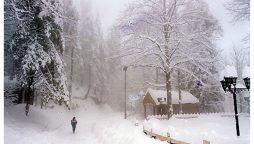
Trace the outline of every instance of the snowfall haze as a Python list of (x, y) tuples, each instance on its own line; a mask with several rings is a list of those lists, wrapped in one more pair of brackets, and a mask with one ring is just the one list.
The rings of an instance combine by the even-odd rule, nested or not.
[[(4, 0), (4, 90), (3, 94), (4, 106), (4, 144), (42, 144), (49, 143), (66, 144), (166, 144), (174, 141), (197, 144), (201, 144), (205, 141), (215, 144), (233, 143), (238, 144), (250, 144), (250, 124), (251, 120), (250, 107), (250, 50), (250, 0), (114, 0)], [(73, 117), (77, 118), (77, 125), (73, 124)], [(236, 135), (239, 127), (240, 136)]]

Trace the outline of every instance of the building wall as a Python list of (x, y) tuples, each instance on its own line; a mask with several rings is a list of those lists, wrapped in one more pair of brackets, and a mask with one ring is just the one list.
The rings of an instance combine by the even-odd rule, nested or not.
[(149, 115), (154, 115), (154, 105), (146, 105), (146, 113), (147, 117)]
[[(166, 115), (167, 113), (167, 105), (164, 104), (160, 105), (156, 105), (156, 104), (149, 93), (147, 93), (143, 100), (143, 104), (146, 108), (146, 112), (145, 110), (146, 115), (153, 115), (155, 112), (155, 115)], [(189, 104), (182, 104), (183, 113), (199, 113), (199, 105), (198, 103), (194, 104), (193, 104), (187, 103)], [(173, 112), (174, 114), (178, 114), (180, 110), (180, 108), (179, 104), (173, 104)]]
[(156, 104), (149, 93), (147, 93), (143, 100), (143, 105), (152, 104), (152, 105), (156, 105)]
[(143, 100), (144, 110), (144, 116), (147, 117), (149, 115), (153, 115), (154, 114), (154, 110), (156, 109), (154, 109), (156, 104), (149, 93), (147, 93), (144, 98)]
[[(182, 104), (182, 109), (183, 113), (199, 113), (199, 104), (191, 104), (187, 103), (189, 104)], [(175, 114), (179, 114), (180, 112), (180, 105), (178, 104), (173, 104), (173, 113)]]
[(166, 107), (167, 109), (166, 105), (157, 105), (156, 107), (155, 114), (158, 115), (166, 115), (167, 114), (166, 111), (167, 111)]
[[(199, 113), (199, 104), (184, 104), (182, 105), (183, 111), (183, 113)], [(166, 115), (167, 110), (166, 107), (167, 109), (166, 105), (159, 105), (155, 106), (155, 115)], [(179, 104), (173, 104), (173, 113), (175, 114), (179, 114), (180, 110), (180, 108)], [(150, 112), (149, 115), (151, 114)]]

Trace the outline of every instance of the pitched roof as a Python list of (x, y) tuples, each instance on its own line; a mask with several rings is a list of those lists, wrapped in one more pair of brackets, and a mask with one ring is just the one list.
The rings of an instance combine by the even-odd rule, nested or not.
[[(145, 94), (146, 95), (149, 91), (149, 93), (155, 102), (157, 106), (158, 105), (161, 103), (158, 101), (158, 98), (162, 98), (164, 101), (164, 98), (168, 98), (167, 97), (166, 91), (162, 90), (154, 90), (150, 88), (148, 88)], [(181, 91), (182, 98), (182, 102), (183, 104), (186, 103), (197, 103), (200, 101), (197, 98), (190, 93), (186, 91)], [(178, 91), (171, 91), (172, 100), (172, 104), (179, 104), (179, 98)]]

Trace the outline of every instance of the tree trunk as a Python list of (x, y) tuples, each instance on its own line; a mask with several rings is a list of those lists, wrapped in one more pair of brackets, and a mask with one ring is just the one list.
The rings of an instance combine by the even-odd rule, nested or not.
[(34, 96), (34, 90), (33, 86), (34, 80), (34, 72), (31, 70), (28, 76), (27, 81), (27, 95), (26, 93), (27, 97), (27, 102), (25, 103), (29, 104), (33, 104)]
[(26, 99), (25, 94), (26, 96), (26, 86), (22, 87), (22, 103), (23, 103), (27, 102), (25, 101)]
[(88, 87), (88, 89), (85, 95), (84, 99), (87, 99), (91, 88), (90, 84)]
[(90, 90), (92, 86), (92, 77), (91, 79), (92, 75), (92, 71), (91, 73), (92, 69), (91, 71), (91, 66), (89, 63), (88, 70), (88, 84), (89, 82), (87, 93), (85, 94), (85, 98), (83, 99), (87, 99), (89, 95)]
[(144, 104), (144, 116), (146, 120), (146, 104)]
[(70, 81), (70, 86), (69, 93), (70, 91), (69, 96), (70, 107), (71, 109), (72, 99), (72, 88), (73, 74), (73, 66), (74, 60), (73, 59), (74, 49), (72, 46), (71, 53), (71, 68)]
[(173, 111), (172, 104), (171, 89), (170, 72), (167, 72), (166, 75), (166, 83), (167, 97), (167, 106), (168, 120), (170, 118)]
[[(170, 26), (167, 19), (167, 15), (166, 0), (163, 0), (163, 23), (164, 21), (163, 27), (164, 33), (165, 49), (165, 53), (167, 57), (166, 60), (167, 65), (170, 66), (169, 53), (170, 49), (169, 48), (170, 29)], [(171, 88), (171, 83), (170, 79), (171, 81), (170, 71), (168, 67), (166, 67), (166, 82), (167, 98), (167, 107), (168, 119), (170, 118), (173, 111), (172, 105)]]
[(41, 109), (43, 109), (43, 101), (41, 97), (41, 104), (40, 102), (41, 106)]
[(206, 107), (205, 103), (205, 99), (203, 95), (203, 91), (204, 93), (203, 89), (201, 89), (200, 96), (199, 100), (201, 103), (199, 107), (199, 112), (204, 113), (205, 111), (205, 105)]
[(178, 87), (179, 101), (179, 106), (180, 108), (179, 113), (182, 114), (183, 113), (182, 108), (182, 97), (181, 92), (180, 79), (180, 72), (178, 69)]
[(35, 90), (34, 94), (35, 92), (34, 97), (35, 108), (37, 105), (37, 96), (38, 98), (37, 93)]
[[(156, 68), (156, 84), (160, 83), (159, 82), (159, 70), (160, 69)], [(155, 88), (158, 90), (158, 87)]]

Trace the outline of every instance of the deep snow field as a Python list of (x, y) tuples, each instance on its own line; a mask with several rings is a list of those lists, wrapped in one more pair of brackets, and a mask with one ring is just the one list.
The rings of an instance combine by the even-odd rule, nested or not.
[[(202, 139), (209, 140), (213, 144), (223, 144), (227, 143), (240, 144), (249, 144), (250, 142), (249, 135), (250, 137), (250, 118), (247, 114), (240, 115), (240, 128), (241, 136), (237, 138), (235, 130), (235, 121), (234, 117), (226, 114), (218, 114), (200, 115), (194, 118), (188, 118), (188, 116), (174, 116), (169, 120), (163, 120), (151, 119), (147, 121), (139, 120), (139, 126), (135, 126), (135, 114), (126, 120), (123, 119), (123, 112), (116, 112), (106, 105), (97, 106), (90, 100), (85, 101), (76, 101), (78, 107), (74, 110), (68, 111), (64, 107), (56, 106), (54, 108), (40, 109), (39, 105), (38, 107), (31, 106), (29, 116), (26, 118), (24, 111), (25, 105), (23, 104), (10, 107), (5, 107), (4, 114), (4, 143), (7, 144), (163, 144), (167, 143), (151, 138), (143, 133), (143, 125), (156, 128), (160, 132), (170, 131), (170, 136), (176, 139), (195, 144), (202, 144)], [(78, 121), (76, 132), (75, 134), (72, 133), (70, 121), (74, 115)]]

